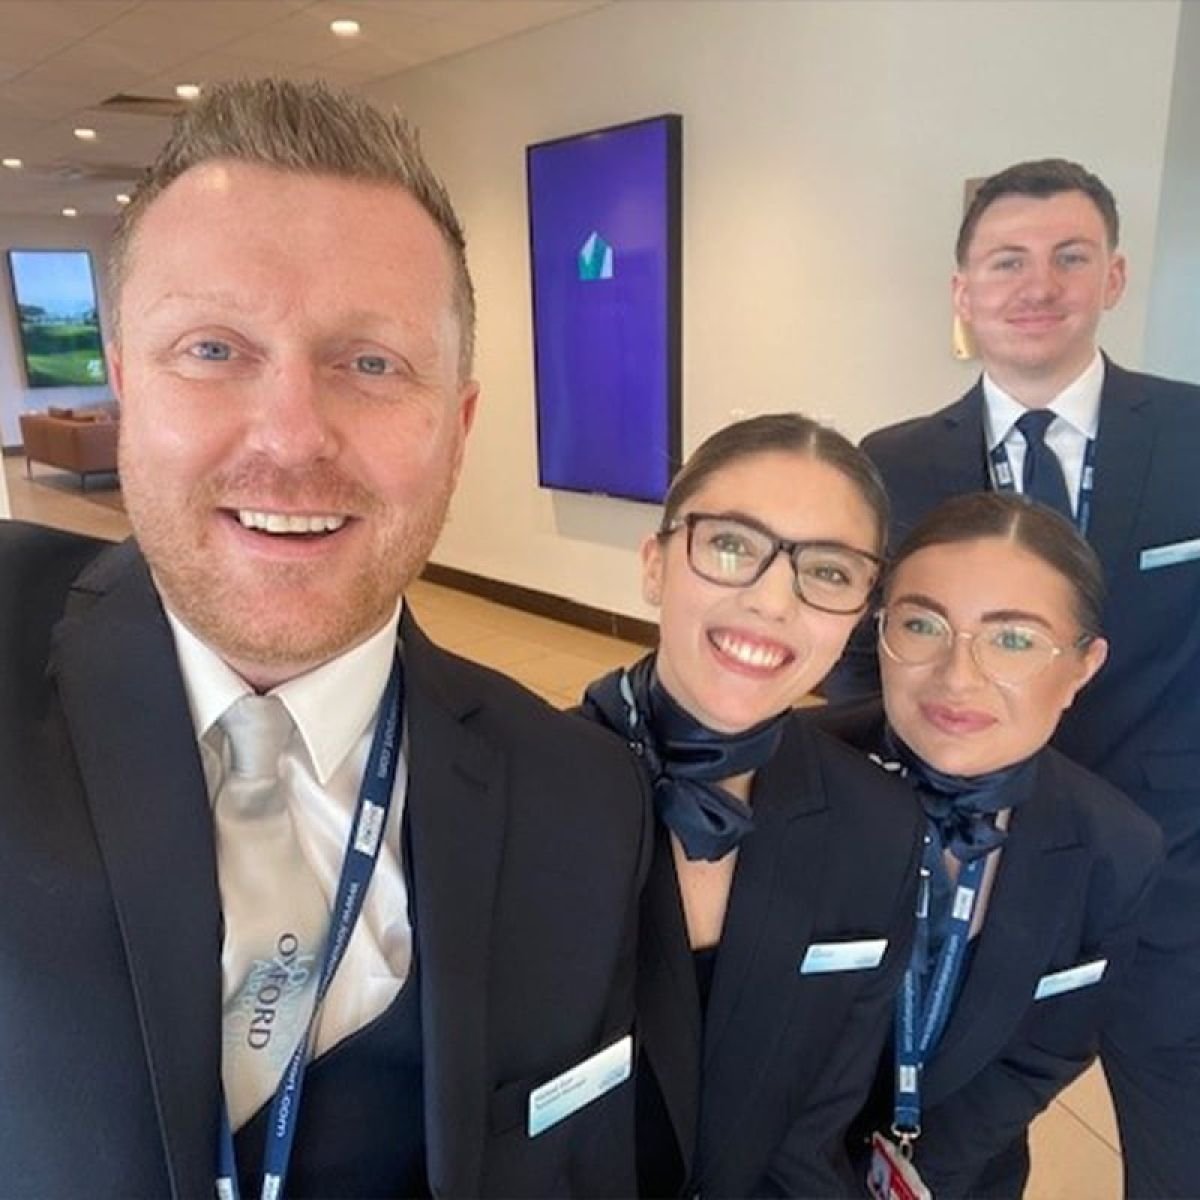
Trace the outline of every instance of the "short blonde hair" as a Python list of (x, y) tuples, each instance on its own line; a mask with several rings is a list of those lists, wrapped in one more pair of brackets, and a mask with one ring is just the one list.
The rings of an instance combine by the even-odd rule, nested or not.
[(397, 113), (385, 114), (362, 99), (319, 83), (302, 83), (269, 78), (221, 83), (207, 90), (178, 120), (166, 144), (146, 172), (123, 211), (111, 246), (110, 267), (111, 309), (115, 316), (137, 228), (148, 207), (172, 182), (193, 167), (211, 160), (228, 159), (294, 172), (396, 184), (412, 196), (440, 229), (451, 257), (454, 280), (453, 297), (460, 328), (460, 376), (470, 376), (473, 353), (475, 317), (474, 291), (466, 261), (464, 232), (445, 189), (422, 156), (417, 131)]

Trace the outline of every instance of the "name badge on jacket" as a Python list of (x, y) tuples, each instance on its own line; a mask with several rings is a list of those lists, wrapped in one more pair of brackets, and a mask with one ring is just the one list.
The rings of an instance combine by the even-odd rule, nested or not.
[(528, 1137), (535, 1137), (593, 1101), (598, 1099), (630, 1077), (632, 1064), (632, 1035), (627, 1035), (530, 1092), (528, 1106)]
[(1141, 551), (1139, 557), (1139, 571), (1147, 571), (1172, 566), (1200, 559), (1200, 538), (1186, 540), (1154, 547), (1149, 547)]
[(1096, 984), (1103, 977), (1107, 964), (1107, 959), (1100, 959), (1044, 975), (1038, 980), (1033, 999), (1037, 1001)]
[(882, 960), (888, 943), (886, 938), (834, 942), (814, 943), (809, 945), (799, 968), (800, 975), (806, 975), (866, 970), (878, 967)]

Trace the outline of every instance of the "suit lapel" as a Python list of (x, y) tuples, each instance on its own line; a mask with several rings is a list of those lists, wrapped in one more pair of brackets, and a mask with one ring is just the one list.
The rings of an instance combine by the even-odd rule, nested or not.
[(701, 1082), (700, 1066), (702, 1029), (695, 973), (690, 955), (668, 831), (662, 825), (657, 826), (654, 856), (642, 899), (638, 959), (638, 1014), (642, 1045), (657, 1079), (674, 1129), (684, 1167), (685, 1178), (690, 1178), (695, 1147)]
[(752, 1103), (759, 1081), (772, 1070), (771, 1054), (799, 996), (799, 989), (791, 985), (811, 936), (822, 889), (828, 805), (811, 753), (803, 753), (807, 736), (794, 721), (778, 753), (759, 774), (754, 785), (755, 833), (742, 844), (716, 967), (706, 1025), (701, 1146), (710, 1148), (711, 1158), (701, 1163), (701, 1177), (707, 1177), (731, 1142), (721, 1132), (733, 1128), (746, 1104)]
[(935, 503), (963, 493), (987, 490), (990, 486), (990, 478), (987, 464), (983, 392), (981, 380), (959, 400), (941, 414), (937, 431), (938, 445), (929, 462), (934, 475), (938, 494)]
[(1086, 853), (1078, 838), (1070, 810), (1053, 780), (1053, 763), (1043, 754), (1033, 796), (1014, 814), (1011, 833), (1004, 845), (1000, 866), (974, 957), (941, 1044), (925, 1073), (923, 1102), (931, 1108), (960, 1087), (1004, 1046), (1031, 1004), (1037, 982), (1050, 963), (1067, 910), (1060, 901), (1063, 896), (1078, 894), (1085, 884)]
[(1150, 477), (1154, 436), (1153, 403), (1144, 393), (1136, 378), (1106, 359), (1097, 438), (1093, 506), (1087, 537), (1105, 566), (1110, 582), (1115, 575), (1124, 550), (1132, 538), (1137, 514), (1142, 511), (1142, 493)]
[(434, 1196), (468, 1196), (480, 1193), (483, 1149), (490, 1095), (488, 1061), (487, 967), (491, 957), (491, 913), (502, 853), (506, 806), (501, 780), (505, 772), (501, 752), (466, 728), (465, 718), (480, 705), (450, 678), (442, 654), (425, 639), (406, 612), (402, 632), (406, 671), (409, 768), (407, 808), (412, 848), (413, 914), (419, 968), (424, 1055), (427, 1174)]
[(169, 629), (146, 570), (132, 543), (104, 555), (86, 609), (66, 618), (57, 629), (52, 664), (117, 913), (136, 1002), (173, 1196), (197, 1196), (212, 1192), (220, 1068), (220, 913), (211, 815), (192, 723)]

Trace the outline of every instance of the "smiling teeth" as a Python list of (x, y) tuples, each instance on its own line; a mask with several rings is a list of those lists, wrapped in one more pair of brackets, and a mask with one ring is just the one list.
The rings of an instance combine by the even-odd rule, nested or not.
[(788, 656), (784, 650), (777, 648), (771, 648), (725, 635), (718, 635), (713, 638), (714, 643), (720, 651), (739, 662), (755, 668), (772, 669), (782, 664)]
[(253, 510), (237, 510), (237, 518), (244, 528), (276, 534), (310, 534), (336, 531), (344, 525), (347, 517), (338, 515), (327, 515), (287, 514)]

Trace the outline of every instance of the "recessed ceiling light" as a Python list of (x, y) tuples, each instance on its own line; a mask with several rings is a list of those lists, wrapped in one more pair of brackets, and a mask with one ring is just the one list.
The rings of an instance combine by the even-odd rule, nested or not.
[(331, 31), (337, 36), (343, 38), (349, 38), (357, 36), (360, 32), (360, 23), (351, 19), (339, 19), (331, 22), (330, 27)]
[(2, 165), (6, 168), (15, 170), (22, 168), (23, 162), (20, 158), (12, 157), (7, 157), (2, 160)]
[(121, 205), (125, 205), (129, 204), (131, 200), (131, 196), (126, 193), (118, 193), (115, 197), (116, 201)]
[(63, 217), (74, 218), (78, 216), (78, 210), (73, 207), (65, 207), (61, 210)]
[(97, 134), (94, 129), (84, 127), (74, 128), (74, 136), (80, 140), (89, 141), (96, 140)]
[(196, 100), (201, 95), (201, 89), (199, 85), (190, 83), (177, 84), (174, 90), (178, 98), (188, 101)]

